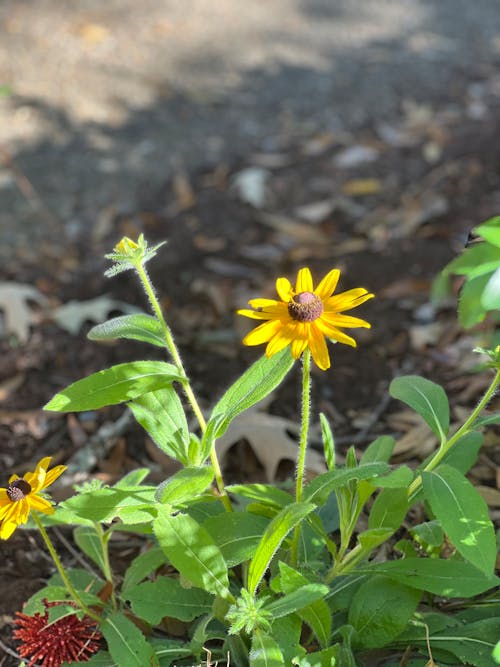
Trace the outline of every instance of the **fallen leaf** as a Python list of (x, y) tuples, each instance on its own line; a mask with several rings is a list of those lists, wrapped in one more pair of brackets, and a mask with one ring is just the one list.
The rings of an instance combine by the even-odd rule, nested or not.
[(86, 301), (79, 301), (73, 300), (53, 310), (50, 315), (51, 319), (55, 322), (63, 329), (74, 335), (78, 334), (83, 323), (87, 321), (98, 323), (106, 319), (111, 311), (120, 311), (124, 313), (132, 313), (139, 312), (138, 309), (128, 304), (103, 295)]
[(196, 197), (186, 172), (181, 171), (174, 174), (172, 186), (176, 199), (177, 207), (177, 211), (183, 211), (192, 207), (196, 202)]
[(317, 224), (326, 219), (333, 211), (335, 207), (335, 202), (331, 199), (327, 199), (314, 202), (297, 207), (294, 211), (294, 215), (303, 220), (310, 223)]
[(0, 402), (5, 400), (22, 385), (25, 379), (25, 373), (17, 373), (17, 374), (0, 382)]
[(330, 240), (318, 227), (302, 222), (293, 219), (283, 215), (260, 212), (257, 217), (258, 221), (280, 232), (288, 235), (303, 243), (329, 244)]
[(37, 322), (35, 315), (27, 302), (32, 301), (36, 303), (41, 307), (45, 306), (47, 302), (46, 297), (33, 286), (25, 284), (13, 282), (4, 282), (0, 284), (0, 309), (4, 314), (4, 323), (3, 327), (6, 333), (14, 333), (21, 343), (28, 341), (30, 327)]
[(258, 209), (262, 208), (265, 204), (267, 192), (267, 183), (271, 174), (268, 170), (261, 167), (248, 167), (235, 174), (232, 180), (232, 186), (241, 200), (253, 206)]
[(365, 179), (354, 179), (348, 181), (342, 185), (342, 191), (346, 194), (352, 196), (365, 196), (377, 194), (382, 190), (382, 183), (379, 179), (373, 178), (367, 178)]
[[(298, 424), (282, 417), (268, 414), (256, 409), (250, 409), (236, 418), (231, 424), (226, 432), (217, 442), (217, 452), (221, 460), (230, 448), (243, 438), (248, 442), (264, 469), (268, 481), (274, 481), (280, 461), (287, 460), (295, 463), (298, 450), (297, 444), (298, 439), (291, 438), (287, 431), (298, 432), (299, 428)], [(318, 474), (326, 471), (323, 459), (318, 453), (309, 448), (307, 456), (306, 468), (311, 472)]]
[(379, 155), (379, 151), (372, 147), (363, 145), (355, 145), (343, 150), (335, 156), (334, 161), (335, 166), (346, 169), (358, 167), (358, 166), (376, 161)]

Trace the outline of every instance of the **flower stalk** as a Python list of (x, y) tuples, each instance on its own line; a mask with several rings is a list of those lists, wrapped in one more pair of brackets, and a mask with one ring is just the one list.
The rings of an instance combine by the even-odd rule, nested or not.
[(101, 623), (102, 620), (100, 616), (90, 609), (83, 601), (71, 582), (67, 575), (54, 546), (46, 530), (35, 511), (31, 514), (44, 541), (61, 578), (69, 594), (82, 611), (96, 622)]
[[(166, 347), (171, 356), (174, 363), (179, 372), (183, 377), (182, 385), (184, 393), (199, 424), (202, 434), (206, 429), (206, 421), (186, 374), (183, 363), (174, 340), (172, 332), (165, 319), (149, 276), (144, 266), (143, 262), (136, 262), (135, 268), (155, 315), (159, 322), (162, 328), (165, 340)], [(222, 501), (227, 511), (232, 511), (231, 502), (226, 492), (221, 469), (214, 443), (211, 448), (210, 453), (210, 458), (214, 473), (216, 484)]]

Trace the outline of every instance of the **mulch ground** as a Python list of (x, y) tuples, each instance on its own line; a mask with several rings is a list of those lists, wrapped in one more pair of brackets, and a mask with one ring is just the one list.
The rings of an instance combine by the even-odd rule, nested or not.
[[(295, 277), (297, 269), (307, 264), (318, 279), (334, 266), (342, 269), (341, 290), (363, 285), (377, 296), (354, 313), (372, 322), (373, 329), (356, 331), (358, 350), (336, 345), (331, 351), (333, 362), (330, 372), (314, 372), (313, 406), (330, 416), (341, 453), (353, 443), (360, 450), (381, 432), (404, 438), (398, 458), (417, 465), (435, 444), (402, 406), (386, 399), (388, 386), (394, 375), (416, 373), (443, 384), (448, 392), (455, 421), (476, 401), (484, 386), (484, 377), (473, 375), (475, 336), (485, 336), (487, 325), (474, 332), (462, 332), (456, 321), (456, 295), (441, 307), (430, 304), (430, 284), (441, 268), (463, 248), (469, 228), (498, 213), (500, 148), (497, 129), (500, 114), (491, 109), (480, 120), (460, 106), (432, 109), (414, 106), (406, 109), (397, 125), (366, 129), (355, 136), (327, 134), (295, 137), (270, 150), (237, 157), (225, 164), (208, 164), (191, 173), (179, 172), (160, 192), (137, 203), (135, 214), (120, 215), (118, 203), (101, 212), (93, 229), (70, 248), (47, 242), (33, 257), (33, 249), (21, 250), (3, 270), (2, 280), (33, 285), (46, 299), (43, 305), (32, 304), (30, 336), (23, 342), (6, 329), (17, 324), (4, 318), (4, 336), (0, 343), (0, 468), (4, 487), (12, 470), (21, 474), (43, 456), (54, 456), (54, 463), (65, 463), (91, 442), (96, 443), (97, 461), (81, 468), (77, 482), (96, 476), (110, 484), (135, 467), (149, 466), (152, 480), (162, 481), (174, 469), (135, 423), (124, 423), (105, 444), (98, 440), (103, 424), (116, 423), (125, 411), (122, 407), (75, 415), (47, 414), (40, 409), (56, 391), (91, 372), (126, 360), (162, 357), (157, 350), (133, 343), (99, 344), (85, 339), (93, 317), (81, 313), (82, 325), (73, 334), (54, 320), (55, 309), (73, 300), (81, 305), (106, 293), (110, 298), (109, 314), (119, 314), (121, 301), (145, 308), (146, 304), (131, 272), (110, 280), (102, 276), (108, 263), (102, 258), (124, 234), (134, 238), (142, 231), (151, 242), (169, 240), (149, 268), (201, 403), (207, 408), (261, 351), (242, 347), (240, 340), (251, 324), (234, 313), (254, 296), (273, 296), (276, 276)], [(0, 640), (14, 651), (10, 627), (13, 615), (53, 571), (36, 534), (20, 530), (0, 548)], [(492, 430), (471, 479), (491, 492), (490, 509), (497, 515), (500, 436)], [(226, 461), (227, 479), (265, 479), (265, 466), (243, 437), (229, 452)], [(293, 373), (264, 409), (270, 413), (296, 422), (298, 401), (297, 375)], [(282, 479), (293, 471), (293, 464), (285, 457), (276, 474)], [(54, 488), (56, 500), (72, 493), (67, 485)], [(55, 535), (69, 566), (75, 558)], [(0, 665), (16, 665), (14, 658), (6, 654)], [(119, 543), (113, 556), (120, 558)]]

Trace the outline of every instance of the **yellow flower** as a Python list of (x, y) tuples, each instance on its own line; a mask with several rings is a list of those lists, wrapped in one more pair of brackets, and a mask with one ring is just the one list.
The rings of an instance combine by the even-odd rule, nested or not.
[(139, 245), (128, 237), (123, 237), (119, 243), (114, 248), (115, 252), (124, 255), (133, 255), (135, 251), (139, 248)]
[(302, 268), (298, 273), (295, 290), (287, 278), (277, 278), (276, 289), (281, 301), (260, 298), (250, 300), (249, 305), (255, 310), (239, 309), (238, 314), (255, 319), (267, 321), (254, 329), (243, 340), (244, 345), (255, 345), (267, 343), (266, 354), (269, 358), (290, 344), (293, 358), (298, 359), (306, 348), (310, 349), (313, 359), (320, 369), (325, 370), (330, 367), (330, 360), (325, 338), (356, 347), (356, 341), (339, 329), (344, 328), (371, 327), (369, 323), (361, 319), (342, 314), (375, 296), (363, 288), (356, 288), (332, 296), (340, 276), (340, 271), (336, 269), (330, 271), (314, 289), (311, 273), (308, 268)]
[(56, 466), (49, 471), (48, 467), (52, 457), (46, 457), (39, 461), (34, 472), (27, 472), (22, 479), (15, 474), (10, 477), (7, 488), (0, 488), (0, 539), (8, 539), (19, 525), (27, 522), (31, 509), (47, 514), (52, 514), (54, 509), (50, 502), (38, 493), (50, 485), (68, 468), (63, 465)]

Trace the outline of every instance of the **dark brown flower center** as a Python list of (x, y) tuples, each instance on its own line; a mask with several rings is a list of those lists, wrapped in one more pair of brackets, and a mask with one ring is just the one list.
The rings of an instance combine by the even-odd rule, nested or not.
[(8, 485), (6, 489), (7, 494), (9, 498), (12, 502), (16, 502), (21, 500), (25, 498), (31, 492), (32, 488), (30, 484), (23, 479), (17, 479)]
[(306, 291), (296, 294), (288, 304), (288, 311), (290, 316), (295, 320), (301, 322), (311, 322), (320, 317), (323, 312), (323, 304), (320, 298), (314, 293)]

